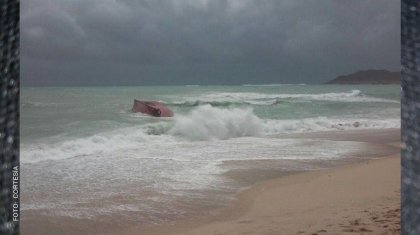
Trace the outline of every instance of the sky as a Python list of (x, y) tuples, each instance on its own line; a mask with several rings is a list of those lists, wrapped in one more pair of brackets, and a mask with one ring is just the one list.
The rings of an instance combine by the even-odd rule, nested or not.
[(400, 2), (394, 0), (201, 0), (22, 0), (21, 4), (21, 82), (23, 86), (82, 86), (141, 85), (226, 84), (230, 85), (241, 84), (318, 83), (333, 79), (337, 76), (367, 69), (384, 69), (395, 71), (400, 70)]

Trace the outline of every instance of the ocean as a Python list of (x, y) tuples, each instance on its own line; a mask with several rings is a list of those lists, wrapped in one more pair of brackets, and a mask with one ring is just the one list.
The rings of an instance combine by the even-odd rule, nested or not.
[[(283, 138), (285, 134), (330, 131), (400, 128), (400, 87), (392, 85), (271, 85), (217, 86), (154, 86), (132, 87), (52, 87), (44, 88), (22, 87), (21, 92), (21, 143), (22, 207), (23, 219), (29, 220), (36, 215), (97, 221), (114, 215), (128, 223), (158, 224), (226, 205), (236, 192), (251, 185), (229, 176), (229, 172), (254, 169), (296, 172), (320, 168), (319, 162), (328, 162), (340, 160), (363, 148), (365, 143), (354, 141), (334, 141), (303, 138)], [(158, 118), (130, 112), (134, 98), (141, 100), (155, 100), (164, 102), (176, 115), (170, 118)]]

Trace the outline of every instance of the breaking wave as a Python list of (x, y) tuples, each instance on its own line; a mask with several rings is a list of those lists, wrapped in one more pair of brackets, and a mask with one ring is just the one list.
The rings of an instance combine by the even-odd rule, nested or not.
[(263, 134), (263, 121), (253, 113), (252, 109), (239, 109), (241, 108), (226, 109), (216, 108), (209, 105), (203, 105), (191, 111), (188, 115), (176, 117), (173, 127), (170, 129), (169, 133), (187, 138), (193, 140), (229, 139), (230, 138), (248, 136), (259, 136)]
[(337, 130), (368, 129), (400, 128), (400, 119), (386, 119), (380, 120), (351, 118), (347, 119), (341, 118), (323, 117), (289, 120), (262, 119), (255, 115), (252, 109), (246, 108), (221, 108), (204, 105), (194, 109), (186, 115), (178, 115), (173, 118), (155, 123), (150, 123), (128, 128), (122, 128), (112, 131), (100, 133), (89, 137), (81, 137), (52, 144), (47, 141), (43, 144), (22, 146), (22, 162), (33, 162), (62, 159), (90, 155), (99, 155), (132, 149), (140, 149), (144, 151), (151, 147), (161, 146), (173, 142), (183, 142), (217, 140), (222, 140), (241, 137), (261, 137), (284, 133), (296, 133)]
[(241, 86), (250, 87), (262, 87), (260, 86), (264, 87), (268, 87), (285, 86), (294, 86), (298, 85), (303, 86), (308, 85), (305, 83), (301, 83), (297, 84), (244, 84)]
[(20, 107), (56, 107), (65, 105), (69, 105), (66, 103), (62, 103), (44, 102), (26, 101), (22, 101), (20, 105), (22, 106)]
[(336, 92), (316, 94), (271, 94), (247, 92), (226, 92), (206, 94), (196, 97), (187, 97), (183, 99), (168, 103), (168, 104), (176, 106), (197, 106), (205, 104), (209, 104), (215, 106), (224, 106), (244, 104), (259, 105), (274, 105), (285, 102), (302, 102), (315, 101), (348, 102), (372, 102), (395, 103), (400, 103), (395, 100), (379, 98), (366, 95), (359, 90), (353, 90), (349, 92)]

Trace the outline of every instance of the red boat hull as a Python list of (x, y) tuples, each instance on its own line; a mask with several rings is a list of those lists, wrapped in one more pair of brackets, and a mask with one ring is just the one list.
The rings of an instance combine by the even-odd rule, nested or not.
[(132, 112), (139, 112), (153, 116), (158, 117), (171, 117), (173, 116), (173, 112), (167, 107), (163, 104), (159, 102), (155, 101), (144, 101), (134, 100), (134, 103), (132, 108)]

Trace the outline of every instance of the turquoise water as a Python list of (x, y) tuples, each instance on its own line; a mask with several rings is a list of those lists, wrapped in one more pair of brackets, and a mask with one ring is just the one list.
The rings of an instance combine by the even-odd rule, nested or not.
[[(255, 160), (287, 160), (289, 164), (281, 170), (309, 170), (313, 161), (329, 161), (343, 158), (366, 146), (358, 142), (340, 142), (305, 139), (279, 139), (283, 133), (302, 133), (306, 132), (396, 128), (400, 127), (400, 86), (294, 85), (277, 85), (255, 86), (242, 86), (88, 87), (50, 88), (21, 88), (21, 156), (23, 180), (22, 185), (25, 194), (22, 199), (24, 211), (35, 211), (44, 215), (67, 216), (83, 219), (94, 219), (99, 216), (116, 214), (120, 217), (134, 218), (138, 221), (157, 223), (165, 218), (177, 218), (185, 215), (194, 208), (191, 203), (215, 205), (223, 202), (241, 187), (237, 182), (224, 176), (225, 172), (246, 166), (252, 168), (252, 164), (234, 165), (224, 163), (234, 161), (251, 162)], [(171, 118), (157, 118), (130, 112), (134, 98), (142, 100), (157, 100), (166, 104), (176, 115)], [(124, 203), (114, 198), (125, 198)]]
[(22, 142), (24, 144), (40, 141), (45, 138), (58, 136), (71, 138), (71, 136), (88, 136), (99, 132), (126, 127), (135, 126), (158, 121), (150, 118), (140, 118), (129, 113), (134, 99), (155, 100), (163, 101), (178, 115), (184, 115), (200, 105), (209, 104), (216, 108), (252, 108), (255, 115), (262, 119), (289, 120), (324, 117), (329, 118), (354, 117), (371, 119), (392, 120), (399, 118), (399, 86), (326, 86), (292, 85), (272, 86), (203, 86), (147, 87), (100, 87), (42, 88), (23, 88), (21, 98), (22, 116), (21, 120)]

